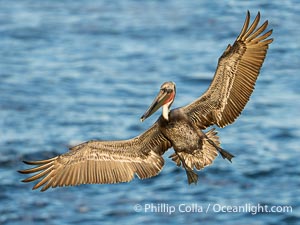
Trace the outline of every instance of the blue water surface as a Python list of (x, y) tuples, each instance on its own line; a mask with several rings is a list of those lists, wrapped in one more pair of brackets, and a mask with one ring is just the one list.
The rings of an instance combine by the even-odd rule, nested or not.
[[(104, 0), (68, 1), (0, 0), (0, 224), (10, 225), (23, 224), (125, 224), (242, 224), (300, 224), (300, 141), (300, 2), (295, 0), (279, 1), (198, 1), (186, 0), (142, 1), (130, 0), (114, 1)], [(243, 113), (234, 124), (223, 129), (218, 128), (223, 147), (235, 155), (232, 165), (218, 156), (213, 165), (199, 172), (199, 185), (187, 185), (186, 174), (168, 159), (172, 149), (165, 154), (165, 167), (158, 176), (147, 180), (136, 179), (129, 183), (110, 185), (88, 185), (51, 189), (43, 193), (31, 190), (33, 185), (19, 182), (26, 177), (16, 172), (27, 167), (21, 161), (43, 159), (67, 152), (69, 146), (92, 139), (126, 139), (137, 135), (146, 130), (159, 116), (160, 111), (142, 124), (139, 119), (151, 102), (163, 82), (171, 80), (177, 83), (177, 97), (173, 107), (186, 105), (203, 93), (210, 83), (220, 56), (228, 44), (233, 42), (240, 30), (248, 8), (254, 17), (259, 10), (263, 20), (268, 19), (275, 41), (271, 45), (254, 92)], [(292, 212), (259, 213), (241, 212), (221, 212), (218, 206), (292, 206)], [(176, 212), (169, 212), (174, 207)]]

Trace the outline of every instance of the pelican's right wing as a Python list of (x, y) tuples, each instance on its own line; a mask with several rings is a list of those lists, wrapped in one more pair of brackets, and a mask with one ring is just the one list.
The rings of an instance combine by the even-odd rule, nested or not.
[(83, 143), (73, 147), (66, 153), (47, 160), (24, 162), (27, 164), (37, 166), (30, 169), (18, 171), (25, 174), (36, 173), (36, 174), (22, 181), (29, 182), (42, 178), (33, 188), (34, 189), (44, 186), (40, 191), (45, 191), (50, 187), (54, 188), (58, 186), (70, 186), (82, 184), (101, 183), (112, 183), (127, 182), (133, 179), (135, 174), (142, 179), (151, 177), (157, 175), (163, 167), (164, 161), (161, 155), (169, 148), (171, 147), (171, 143), (161, 134), (157, 121), (152, 127), (138, 137), (132, 139), (120, 141), (98, 141), (94, 140)]

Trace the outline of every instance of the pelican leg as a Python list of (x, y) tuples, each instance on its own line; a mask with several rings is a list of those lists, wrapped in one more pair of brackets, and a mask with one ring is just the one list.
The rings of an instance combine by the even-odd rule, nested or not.
[(227, 151), (216, 145), (205, 133), (198, 129), (196, 128), (198, 127), (194, 127), (200, 138), (201, 139), (206, 139), (212, 146), (216, 148), (216, 149), (221, 155), (223, 159), (227, 159), (228, 161), (232, 162), (232, 158), (235, 156), (233, 155)]
[(177, 154), (179, 158), (182, 163), (183, 168), (185, 169), (187, 175), (188, 181), (189, 184), (193, 184), (191, 183), (197, 184), (198, 180), (198, 176), (191, 168), (187, 166), (184, 160), (180, 155), (181, 154)]
[(192, 172), (194, 171), (190, 169), (186, 169), (185, 168), (188, 179), (188, 183), (190, 184), (194, 183), (196, 185), (198, 181), (198, 175), (194, 172)]
[(228, 161), (232, 162), (232, 158), (235, 156), (233, 155), (227, 151), (223, 149), (222, 148), (217, 146), (212, 140), (207, 137), (206, 137), (208, 142), (218, 150), (221, 155), (223, 159), (227, 159)]

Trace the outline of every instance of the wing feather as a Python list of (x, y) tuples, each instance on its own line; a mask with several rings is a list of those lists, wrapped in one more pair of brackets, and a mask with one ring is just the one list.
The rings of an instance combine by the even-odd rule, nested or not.
[(36, 189), (42, 187), (41, 191), (44, 191), (51, 187), (71, 186), (75, 185), (91, 183), (110, 183), (127, 182), (133, 179), (135, 174), (142, 179), (157, 175), (163, 167), (164, 161), (161, 155), (169, 148), (171, 147), (171, 143), (161, 134), (157, 121), (152, 127), (138, 137), (132, 139), (120, 141), (89, 141), (73, 147), (66, 153), (47, 160), (33, 161), (24, 162), (37, 167), (19, 171), (24, 174), (37, 173), (32, 176), (22, 181), (26, 182), (30, 182), (41, 179), (32, 189)]
[(234, 122), (234, 121), (241, 113), (249, 99), (254, 89), (255, 83), (266, 55), (268, 46), (273, 40), (272, 38), (267, 39), (272, 33), (272, 29), (263, 34), (268, 25), (268, 21), (265, 21), (261, 26), (257, 28), (260, 20), (260, 14), (259, 12), (249, 28), (250, 14), (248, 10), (243, 27), (233, 46), (229, 45), (219, 59), (218, 66), (215, 73), (213, 81), (207, 91), (199, 98), (190, 104), (184, 107), (184, 109), (194, 123), (199, 127), (203, 129), (214, 124), (223, 127)]

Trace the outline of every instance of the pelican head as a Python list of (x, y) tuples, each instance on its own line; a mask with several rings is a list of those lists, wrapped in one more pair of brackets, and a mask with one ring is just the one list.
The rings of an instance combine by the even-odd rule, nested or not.
[(176, 92), (176, 86), (174, 82), (170, 81), (168, 82), (166, 82), (161, 85), (160, 90), (158, 94), (150, 106), (141, 118), (141, 122), (142, 122), (147, 118), (149, 117), (155, 112), (162, 106), (163, 108), (162, 114), (164, 118), (164, 119), (168, 120), (169, 118), (168, 116), (170, 107), (173, 102), (175, 98)]

